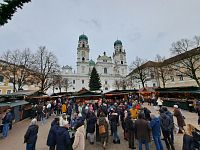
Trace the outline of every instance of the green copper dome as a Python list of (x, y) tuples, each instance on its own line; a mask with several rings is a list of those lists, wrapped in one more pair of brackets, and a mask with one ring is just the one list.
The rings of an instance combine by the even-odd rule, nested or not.
[(114, 46), (118, 45), (122, 45), (122, 42), (120, 40), (116, 40), (114, 43)]
[(79, 36), (79, 41), (84, 40), (88, 41), (88, 37), (85, 35), (83, 34)]
[(90, 67), (91, 66), (95, 66), (95, 62), (91, 59), (89, 62)]

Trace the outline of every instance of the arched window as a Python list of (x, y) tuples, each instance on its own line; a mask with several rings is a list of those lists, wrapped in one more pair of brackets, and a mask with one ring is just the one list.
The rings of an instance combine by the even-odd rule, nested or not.
[(85, 58), (83, 56), (82, 59), (83, 63), (85, 60)]
[(121, 61), (121, 64), (123, 64), (123, 61)]
[(107, 74), (107, 68), (104, 68), (104, 74)]

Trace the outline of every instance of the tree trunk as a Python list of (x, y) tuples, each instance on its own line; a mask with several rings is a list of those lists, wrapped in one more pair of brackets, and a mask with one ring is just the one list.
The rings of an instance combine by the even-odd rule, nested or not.
[(145, 86), (145, 84), (143, 80), (142, 83), (143, 89)]

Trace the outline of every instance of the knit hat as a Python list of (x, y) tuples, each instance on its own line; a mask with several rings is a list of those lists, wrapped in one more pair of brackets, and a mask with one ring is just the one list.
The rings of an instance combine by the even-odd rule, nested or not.
[(174, 108), (178, 108), (178, 105), (174, 105)]

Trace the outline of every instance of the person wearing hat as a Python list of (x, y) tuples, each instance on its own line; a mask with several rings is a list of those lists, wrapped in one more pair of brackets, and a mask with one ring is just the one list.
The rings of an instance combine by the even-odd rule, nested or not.
[(178, 105), (174, 105), (174, 115), (177, 119), (177, 123), (179, 128), (179, 133), (183, 133), (184, 128), (182, 128), (186, 125), (184, 119), (184, 118), (181, 112), (178, 107)]
[(60, 116), (59, 126), (56, 133), (56, 150), (67, 150), (71, 149), (71, 141), (68, 129), (69, 127), (68, 121), (65, 120), (61, 117)]
[(72, 146), (73, 150), (85, 150), (85, 134), (84, 123), (85, 122), (81, 121), (79, 122), (78, 123), (76, 129), (75, 137), (74, 142)]
[(37, 149), (35, 147), (37, 139), (37, 135), (39, 127), (37, 124), (37, 119), (33, 118), (35, 119), (32, 119), (32, 120), (29, 127), (28, 128), (24, 136), (24, 143), (26, 143), (26, 150), (33, 150)]

